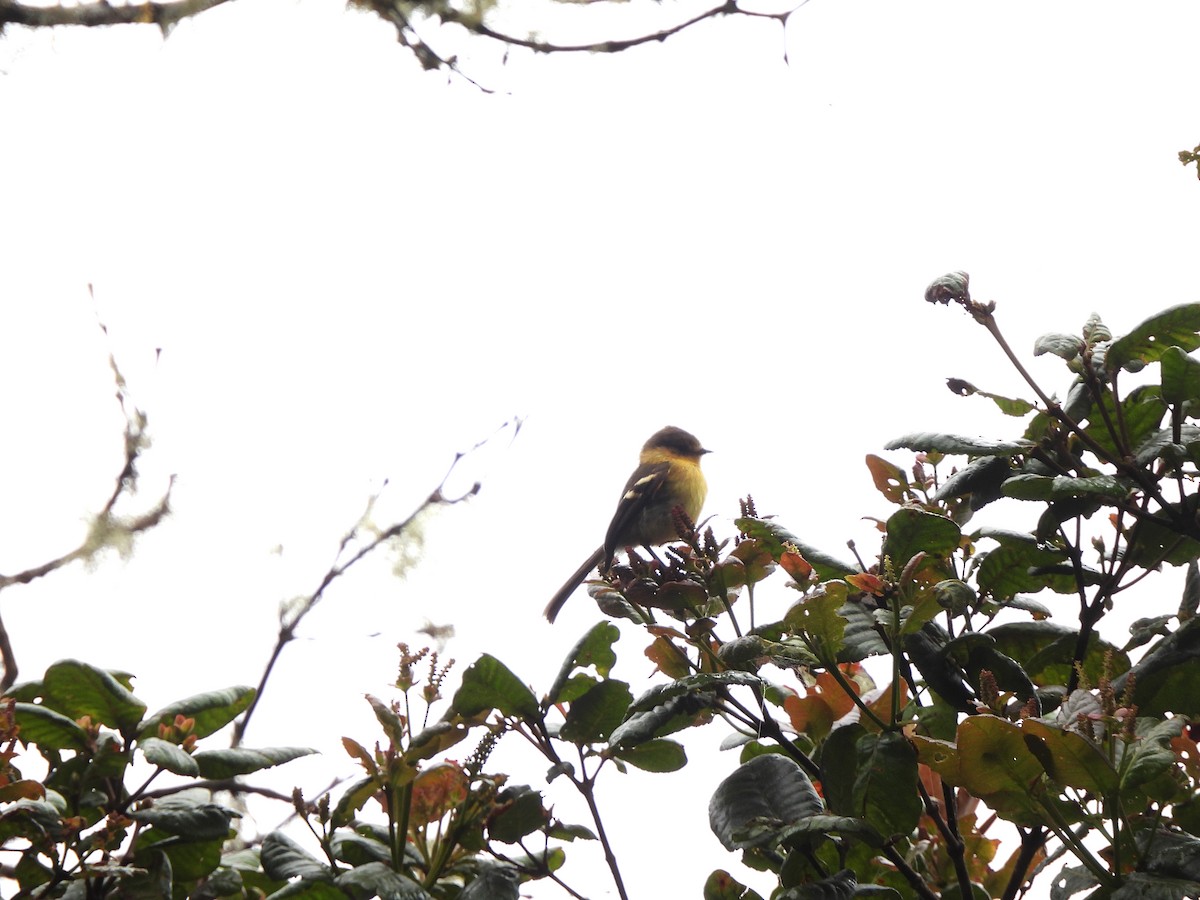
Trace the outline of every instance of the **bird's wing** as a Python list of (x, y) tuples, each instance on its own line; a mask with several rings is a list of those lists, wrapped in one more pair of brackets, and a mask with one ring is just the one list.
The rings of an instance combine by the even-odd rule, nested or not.
[(608, 565), (616, 552), (622, 546), (641, 540), (630, 533), (645, 508), (661, 491), (666, 484), (671, 465), (664, 461), (639, 466), (627, 482), (606, 534), (604, 545), (604, 564)]

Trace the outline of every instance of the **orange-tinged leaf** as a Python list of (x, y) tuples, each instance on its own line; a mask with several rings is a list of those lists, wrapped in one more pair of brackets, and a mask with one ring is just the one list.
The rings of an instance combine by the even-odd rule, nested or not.
[(906, 474), (897, 466), (873, 454), (867, 454), (866, 463), (876, 487), (890, 502), (902, 503), (908, 490), (908, 482)]
[(877, 596), (882, 596), (885, 586), (885, 581), (876, 575), (869, 573), (860, 573), (845, 576), (844, 580), (859, 590)]
[(804, 583), (808, 581), (813, 570), (811, 564), (796, 550), (786, 550), (780, 557), (780, 565), (794, 580), (800, 583)]
[(441, 819), (444, 814), (464, 801), (469, 794), (469, 780), (466, 775), (456, 764), (445, 762), (425, 770), (414, 779), (410, 822), (414, 825), (421, 825)]
[(657, 670), (670, 677), (676, 679), (684, 677), (691, 674), (686, 655), (679, 647), (665, 637), (659, 636), (645, 649), (645, 654), (655, 665)]
[(348, 737), (343, 736), (342, 741), (343, 746), (351, 757), (357, 759), (369, 775), (373, 776), (377, 774), (377, 766), (375, 761), (369, 753), (359, 743)]

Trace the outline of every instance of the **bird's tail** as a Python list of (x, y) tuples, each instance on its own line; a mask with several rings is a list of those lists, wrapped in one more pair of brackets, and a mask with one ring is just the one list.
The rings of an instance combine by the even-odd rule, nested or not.
[(577, 570), (563, 585), (556, 593), (545, 608), (544, 614), (548, 621), (552, 623), (567, 600), (589, 575), (594, 570), (599, 566), (604, 554), (602, 546), (588, 557)]

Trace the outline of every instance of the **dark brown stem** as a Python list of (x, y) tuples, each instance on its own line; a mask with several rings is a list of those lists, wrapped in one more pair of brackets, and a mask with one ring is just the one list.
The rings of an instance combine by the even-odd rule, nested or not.
[(1045, 843), (1045, 830), (1039, 826), (1021, 834), (1021, 846), (1011, 876), (999, 900), (1014, 900), (1025, 882), (1028, 871), (1037, 853), (1041, 850)]

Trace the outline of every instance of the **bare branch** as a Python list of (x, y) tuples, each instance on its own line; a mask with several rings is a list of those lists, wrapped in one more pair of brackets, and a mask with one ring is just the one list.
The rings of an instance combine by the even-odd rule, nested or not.
[(446, 21), (455, 22), (471, 32), (509, 45), (522, 47), (541, 53), (601, 52), (614, 53), (647, 43), (661, 42), (707, 19), (730, 15), (739, 15), (776, 20), (786, 25), (788, 18), (799, 6), (782, 13), (769, 13), (749, 11), (740, 8), (736, 0), (726, 1), (666, 29), (626, 39), (613, 39), (583, 44), (560, 44), (520, 37), (496, 31), (481, 21), (449, 9), (439, 11), (439, 15)]
[(91, 27), (127, 24), (155, 24), (166, 34), (179, 21), (199, 14), (223, 3), (228, 0), (177, 0), (173, 2), (149, 2), (115, 5), (104, 1), (79, 5), (35, 6), (9, 0), (0, 0), (0, 28), (6, 24), (17, 24), (32, 27), (80, 26)]
[[(116, 398), (126, 422), (123, 436), (124, 452), (122, 467), (114, 481), (114, 488), (100, 511), (93, 517), (87, 534), (78, 546), (58, 557), (11, 575), (0, 574), (0, 591), (17, 584), (27, 584), (79, 560), (91, 559), (103, 549), (119, 544), (125, 544), (138, 534), (156, 526), (169, 512), (170, 495), (174, 482), (173, 475), (160, 499), (147, 511), (131, 518), (119, 518), (113, 512), (122, 495), (135, 492), (137, 480), (136, 464), (143, 450), (148, 446), (146, 413), (129, 403), (126, 382), (110, 349), (108, 360), (116, 388)], [(0, 658), (4, 671), (0, 684), (0, 691), (7, 690), (15, 681), (18, 669), (10, 639), (5, 627), (0, 620)], [(108, 332), (103, 322), (98, 319), (97, 324), (107, 337)]]
[[(325, 574), (314, 591), (303, 599), (294, 609), (281, 612), (277, 640), (260, 679), (254, 699), (234, 728), (231, 743), (234, 748), (240, 746), (249, 721), (261, 700), (268, 680), (285, 646), (293, 640), (299, 624), (318, 604), (331, 584), (380, 546), (404, 534), (420, 516), (433, 507), (460, 503), (477, 494), (482, 485), (476, 481), (464, 494), (457, 496), (447, 496), (445, 488), (456, 467), (466, 456), (480, 449), (494, 436), (479, 441), (470, 450), (458, 452), (437, 486), (408, 517), (379, 533), (343, 561), (343, 556), (360, 535), (366, 526), (379, 493), (370, 497), (363, 515), (340, 540), (333, 564)], [(518, 433), (523, 422), (518, 418), (504, 423), (496, 433), (513, 425), (513, 437)]]

